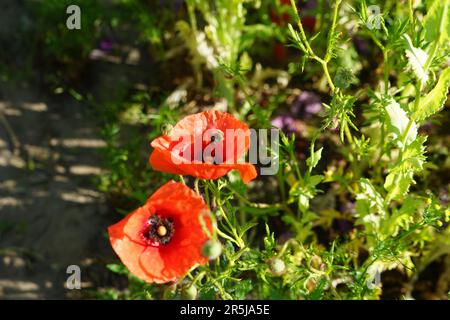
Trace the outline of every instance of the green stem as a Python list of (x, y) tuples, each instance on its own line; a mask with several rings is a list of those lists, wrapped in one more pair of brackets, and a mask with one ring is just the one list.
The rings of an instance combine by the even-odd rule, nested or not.
[(222, 286), (214, 277), (210, 277), (211, 282), (216, 286), (219, 291), (219, 292), (222, 297), (222, 299), (226, 300), (231, 297), (226, 293), (226, 292)]
[(413, 4), (413, 0), (409, 0), (408, 3), (409, 1), (409, 18), (411, 26), (411, 31), (413, 34), (414, 28), (414, 13)]
[(198, 282), (196, 281), (200, 281), (206, 273), (205, 271), (202, 271), (198, 273), (192, 280), (192, 282), (190, 286), (192, 286)]
[(332, 92), (334, 93), (336, 91), (335, 86), (332, 80), (327, 66), (327, 62), (321, 59), (320, 64), (321, 62), (322, 67), (326, 77), (328, 83)]
[[(229, 227), (235, 239), (234, 241), (238, 246), (240, 248), (246, 247), (244, 242), (239, 236), (237, 233), (236, 229), (229, 219), (225, 211), (222, 206), (221, 200), (220, 199), (220, 195), (216, 195), (217, 199), (217, 206), (222, 216)], [(219, 234), (221, 234), (221, 232), (218, 231)]]
[(346, 124), (345, 123), (344, 131), (347, 138), (350, 144), (351, 148), (352, 150), (353, 148), (353, 138), (349, 129), (348, 125)]
[(384, 91), (386, 95), (388, 94), (389, 84), (389, 71), (388, 54), (388, 50), (386, 49), (383, 50), (384, 68), (384, 82), (385, 86)]
[[(408, 123), (404, 132), (401, 138), (402, 145), (402, 149), (400, 152), (399, 161), (402, 161), (403, 155), (403, 151), (406, 147), (406, 142), (408, 135), (408, 133), (414, 121), (412, 116), (410, 116), (409, 119)], [(413, 109), (411, 113), (413, 114), (418, 108), (420, 103), (421, 92), (422, 82), (419, 80), (416, 84), (416, 95)]]
[(335, 4), (335, 6), (333, 16), (332, 25), (330, 31), (328, 35), (327, 48), (327, 50), (324, 61), (329, 62), (332, 56), (331, 52), (333, 48), (332, 47), (332, 39), (333, 39), (337, 23), (338, 11), (341, 0), (337, 0)]
[(194, 184), (195, 192), (198, 194), (196, 195), (200, 195), (199, 186), (199, 180), (197, 177), (194, 182)]
[[(297, 19), (297, 24), (300, 31), (300, 37), (306, 50), (307, 54), (309, 54), (311, 59), (315, 60), (320, 63), (325, 74), (325, 76), (332, 92), (335, 93), (336, 89), (334, 84), (331, 78), (328, 68), (327, 63), (332, 57), (331, 52), (327, 50), (324, 60), (315, 54), (311, 47), (304, 31), (304, 29), (294, 0), (291, 0), (291, 5), (294, 11), (295, 15)], [(331, 42), (334, 35), (337, 22), (339, 4), (341, 3), (341, 0), (337, 0), (335, 5), (332, 24), (328, 38), (328, 48), (331, 48)]]
[(424, 66), (424, 70), (427, 74), (428, 72), (428, 70), (431, 65), (432, 62), (439, 46), (439, 41), (435, 41), (432, 45), (430, 52)]
[(297, 23), (298, 27), (299, 27), (301, 40), (303, 41), (307, 51), (311, 56), (314, 56), (318, 57), (316, 55), (310, 46), (309, 42), (306, 37), (306, 35), (304, 31), (300, 17), (298, 13), (297, 7), (295, 1), (296, 0), (290, 0), (292, 8), (293, 8), (295, 15), (297, 19)]

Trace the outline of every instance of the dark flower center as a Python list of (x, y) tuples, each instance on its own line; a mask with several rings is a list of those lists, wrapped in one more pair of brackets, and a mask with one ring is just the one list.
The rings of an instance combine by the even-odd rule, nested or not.
[(148, 219), (147, 224), (144, 229), (142, 234), (144, 238), (149, 245), (154, 246), (167, 245), (173, 237), (174, 233), (174, 225), (173, 221), (170, 217), (168, 218), (162, 218), (157, 215), (153, 215)]

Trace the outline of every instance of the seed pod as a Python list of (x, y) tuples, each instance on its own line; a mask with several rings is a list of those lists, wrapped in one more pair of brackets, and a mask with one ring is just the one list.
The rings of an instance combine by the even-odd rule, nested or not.
[(222, 251), (222, 246), (220, 242), (218, 240), (214, 239), (209, 239), (211, 240), (206, 241), (202, 248), (202, 255), (210, 260), (213, 260), (219, 257)]
[(341, 89), (345, 89), (349, 87), (353, 82), (354, 78), (353, 74), (351, 70), (347, 68), (339, 68), (334, 79), (335, 86)]
[(197, 297), (198, 290), (194, 284), (184, 284), (181, 290), (181, 298), (184, 300), (195, 300)]
[(273, 275), (278, 276), (283, 275), (286, 269), (286, 267), (285, 263), (282, 259), (278, 258), (273, 258), (268, 261), (269, 267), (270, 270)]

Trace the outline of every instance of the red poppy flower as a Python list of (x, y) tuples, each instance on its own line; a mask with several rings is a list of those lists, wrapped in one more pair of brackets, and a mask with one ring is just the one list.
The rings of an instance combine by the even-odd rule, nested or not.
[[(170, 181), (159, 189), (148, 199), (146, 204), (133, 212), (119, 222), (108, 228), (111, 245), (122, 261), (132, 274), (145, 281), (152, 283), (163, 283), (175, 280), (183, 275), (193, 266), (197, 264), (204, 264), (209, 260), (201, 255), (201, 248), (208, 238), (202, 227), (201, 215), (207, 212), (208, 208), (201, 197), (181, 183)], [(204, 224), (211, 231), (211, 223), (207, 215), (204, 215)]]
[(230, 114), (214, 110), (203, 112), (188, 116), (176, 124), (170, 134), (161, 136), (152, 141), (151, 145), (154, 149), (149, 159), (151, 166), (156, 170), (174, 174), (189, 175), (203, 179), (216, 179), (223, 176), (233, 169), (238, 169), (245, 184), (257, 176), (255, 167), (249, 163), (242, 163), (238, 160), (249, 150), (250, 142), (250, 131), (247, 125), (235, 118)]

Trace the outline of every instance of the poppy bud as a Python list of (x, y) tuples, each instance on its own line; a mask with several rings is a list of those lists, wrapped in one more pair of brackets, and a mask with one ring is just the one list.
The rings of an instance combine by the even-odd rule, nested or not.
[(197, 291), (198, 293), (196, 286), (193, 284), (186, 284), (182, 287), (181, 294), (181, 298), (184, 300), (195, 300), (197, 297)]
[(272, 274), (276, 276), (278, 276), (282, 275), (285, 271), (286, 270), (286, 266), (283, 260), (278, 258), (273, 258), (269, 260), (268, 265), (269, 263), (269, 268)]
[(209, 239), (211, 240), (206, 241), (202, 248), (202, 255), (210, 260), (213, 260), (219, 257), (222, 251), (222, 247), (221, 243), (217, 240)]
[(339, 68), (334, 79), (334, 80), (336, 87), (337, 87), (341, 89), (345, 89), (349, 87), (353, 82), (354, 78), (353, 74), (351, 70), (347, 68)]

